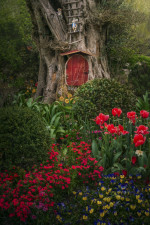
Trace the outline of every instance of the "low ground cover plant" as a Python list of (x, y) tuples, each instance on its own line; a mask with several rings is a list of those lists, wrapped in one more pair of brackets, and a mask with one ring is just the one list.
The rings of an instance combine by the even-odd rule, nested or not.
[[(104, 175), (100, 181), (92, 188), (86, 185), (84, 189), (78, 189), (72, 192), (72, 201), (66, 201), (57, 203), (57, 211), (56, 218), (59, 224), (69, 224), (108, 225), (116, 224), (126, 225), (131, 224), (142, 225), (148, 225), (150, 220), (150, 185), (143, 187), (141, 179), (141, 176), (131, 176), (127, 177), (122, 174), (114, 173), (115, 174)], [(73, 219), (76, 218), (76, 220)]]

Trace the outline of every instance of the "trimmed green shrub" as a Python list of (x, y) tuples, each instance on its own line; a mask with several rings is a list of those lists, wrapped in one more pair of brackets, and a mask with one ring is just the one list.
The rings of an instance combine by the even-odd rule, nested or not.
[(89, 81), (83, 85), (78, 88), (75, 94), (76, 103), (74, 107), (74, 111), (76, 115), (78, 115), (83, 118), (84, 120), (86, 116), (88, 119), (92, 119), (96, 117), (100, 112), (105, 113), (111, 113), (112, 108), (120, 107), (125, 114), (128, 111), (132, 111), (135, 109), (136, 97), (133, 92), (129, 88), (126, 84), (121, 84), (115, 80), (113, 79), (95, 79), (90, 81)]
[(39, 115), (35, 112), (28, 108), (18, 107), (9, 107), (7, 108), (1, 108), (0, 111), (0, 165), (1, 169), (7, 169), (13, 166), (18, 166), (26, 169), (30, 169), (34, 164), (38, 164), (45, 161), (48, 158), (47, 153), (50, 145), (50, 141), (49, 134), (44, 123)]

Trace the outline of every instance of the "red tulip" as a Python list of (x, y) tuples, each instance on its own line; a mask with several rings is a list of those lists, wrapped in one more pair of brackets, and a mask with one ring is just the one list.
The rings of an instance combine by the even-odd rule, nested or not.
[(105, 115), (102, 113), (100, 113), (99, 116), (98, 115), (95, 119), (95, 121), (97, 125), (101, 125), (106, 121), (109, 119), (109, 115)]
[(127, 171), (126, 170), (122, 170), (122, 174), (126, 177), (127, 175)]
[(122, 125), (120, 125), (117, 127), (116, 127), (112, 124), (106, 124), (105, 122), (105, 127), (107, 128), (108, 132), (105, 132), (105, 134), (113, 134), (122, 135), (120, 134), (124, 135), (130, 133), (127, 131), (125, 131)]
[(140, 113), (141, 117), (144, 118), (148, 118), (149, 116), (149, 112), (148, 112), (145, 110), (141, 110)]
[(136, 112), (132, 111), (127, 113), (127, 117), (131, 120), (134, 125), (137, 117), (138, 118), (136, 114)]
[(125, 131), (122, 125), (119, 125), (118, 128), (118, 133), (124, 135), (130, 133), (127, 131)]
[(147, 138), (142, 136), (144, 135), (140, 134), (136, 134), (134, 137), (133, 141), (135, 145), (135, 147), (137, 147), (144, 144), (146, 139)]
[(113, 116), (117, 116), (120, 117), (120, 116), (122, 112), (123, 111), (119, 108), (113, 108), (112, 110), (112, 114)]
[(149, 131), (147, 131), (148, 129), (149, 128), (143, 125), (139, 125), (141, 126), (135, 128), (137, 128), (137, 132), (136, 130), (135, 133), (144, 135), (149, 134)]
[(109, 125), (105, 124), (106, 129), (107, 127), (108, 132), (105, 132), (107, 135), (108, 133), (111, 134), (109, 133), (113, 134), (117, 132), (117, 127), (116, 127), (112, 124), (107, 124)]
[(136, 156), (133, 156), (132, 159), (132, 164), (134, 165), (135, 164), (137, 160)]

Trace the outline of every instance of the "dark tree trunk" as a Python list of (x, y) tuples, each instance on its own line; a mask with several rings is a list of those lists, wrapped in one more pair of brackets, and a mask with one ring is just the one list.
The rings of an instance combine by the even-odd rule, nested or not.
[[(78, 3), (66, 4), (68, 2), (76, 2), (72, 0), (26, 0), (26, 2), (30, 12), (34, 28), (33, 31), (33, 36), (38, 48), (40, 56), (40, 60), (38, 80), (38, 85), (37, 90), (36, 97), (40, 96), (44, 96), (44, 102), (52, 103), (56, 98), (56, 93), (62, 93), (62, 86), (65, 85), (65, 65), (68, 56), (61, 56), (60, 53), (61, 53), (73, 50), (80, 50), (85, 52), (89, 52), (91, 55), (85, 55), (89, 65), (89, 72), (88, 79), (90, 80), (98, 77), (102, 78), (103, 77), (110, 78), (107, 61), (107, 57), (105, 53), (105, 43), (106, 39), (107, 27), (102, 26), (99, 22), (93, 19), (93, 13), (97, 6), (96, 0), (79, 0)], [(78, 15), (78, 32), (73, 32), (71, 27), (72, 19), (76, 16), (74, 15)], [(58, 8), (62, 8), (62, 14), (58, 16)]]

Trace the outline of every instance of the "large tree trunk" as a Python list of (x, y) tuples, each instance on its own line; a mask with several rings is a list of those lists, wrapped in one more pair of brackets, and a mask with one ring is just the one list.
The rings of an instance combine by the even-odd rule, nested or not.
[[(107, 57), (105, 51), (105, 46), (107, 30), (107, 27), (101, 24), (93, 18), (93, 13), (96, 9), (98, 1), (94, 0), (79, 0), (78, 3), (66, 4), (64, 3), (71, 2), (76, 2), (72, 0), (26, 0), (32, 19), (34, 27), (33, 31), (33, 36), (38, 48), (40, 56), (40, 60), (38, 80), (38, 84), (36, 96), (44, 96), (44, 102), (52, 103), (56, 98), (56, 94), (58, 91), (61, 95), (62, 87), (65, 82), (65, 64), (68, 56), (60, 56), (61, 53), (73, 50), (80, 50), (91, 53), (91, 55), (85, 55), (89, 65), (89, 69), (88, 80), (93, 79), (98, 77), (102, 78), (103, 77), (110, 78), (107, 61)], [(75, 15), (79, 15), (78, 26), (80, 32), (73, 32), (71, 29), (71, 21)], [(58, 8), (62, 8), (62, 16), (58, 14)], [(76, 10), (67, 10), (71, 7), (72, 9), (79, 8)], [(70, 12), (70, 18), (68, 16)]]

